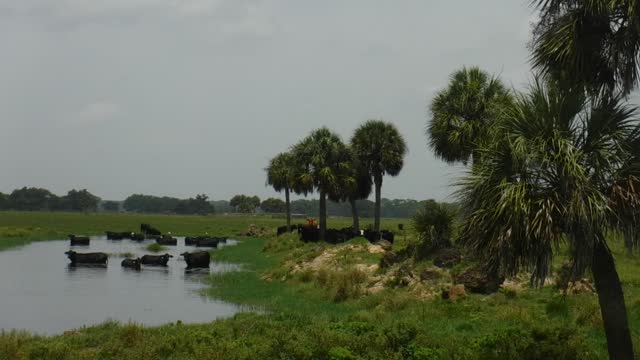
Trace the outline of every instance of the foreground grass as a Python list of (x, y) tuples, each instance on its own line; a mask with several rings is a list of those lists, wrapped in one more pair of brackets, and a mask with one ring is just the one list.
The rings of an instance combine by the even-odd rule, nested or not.
[[(606, 348), (597, 299), (594, 295), (560, 296), (554, 289), (526, 290), (516, 295), (503, 292), (488, 296), (472, 295), (458, 302), (418, 299), (403, 289), (388, 289), (377, 294), (336, 302), (329, 286), (323, 287), (305, 277), (291, 277), (283, 266), (284, 260), (303, 259), (319, 245), (315, 244), (302, 245), (285, 236), (276, 240), (244, 238), (238, 246), (215, 250), (215, 261), (243, 263), (243, 271), (212, 276), (208, 295), (245, 306), (248, 312), (207, 324), (189, 325), (179, 323), (156, 327), (111, 323), (70, 331), (58, 336), (42, 337), (20, 332), (0, 333), (0, 359), (351, 359), (607, 359)], [(61, 214), (29, 214), (11, 213), (13, 223), (0, 213), (0, 228), (33, 229), (31, 240), (46, 239), (46, 233), (100, 233), (107, 229), (126, 230), (148, 221), (162, 230), (187, 235), (207, 231), (211, 234), (227, 235), (243, 231), (250, 224), (272, 228), (283, 223), (282, 219), (256, 218), (192, 217)], [(640, 349), (640, 290), (639, 257), (627, 257), (617, 244), (614, 249), (620, 274), (623, 281), (636, 349)], [(332, 227), (348, 226), (348, 219), (332, 219)], [(384, 227), (395, 228), (397, 221), (385, 221)], [(12, 243), (0, 234), (0, 244)], [(403, 246), (401, 237), (394, 246)], [(354, 259), (346, 257), (342, 261), (349, 263)], [(376, 261), (366, 258), (357, 261)], [(16, 242), (24, 240), (16, 235)], [(268, 273), (270, 281), (263, 280)]]

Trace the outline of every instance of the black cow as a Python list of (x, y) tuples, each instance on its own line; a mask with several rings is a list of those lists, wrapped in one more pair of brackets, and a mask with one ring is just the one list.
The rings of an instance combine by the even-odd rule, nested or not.
[(141, 268), (141, 260), (140, 258), (134, 259), (128, 259), (126, 258), (121, 262), (121, 266), (125, 268), (129, 268), (137, 270), (140, 270)]
[(161, 234), (161, 232), (157, 229), (148, 224), (143, 223), (140, 225), (140, 229), (143, 234), (148, 235), (160, 236)]
[(197, 248), (198, 247), (211, 247), (215, 248), (218, 246), (219, 240), (216, 238), (199, 238), (196, 243)]
[(137, 241), (141, 241), (145, 240), (146, 236), (144, 234), (138, 233), (131, 233), (130, 238), (132, 240)]
[(369, 230), (364, 230), (364, 235), (363, 235), (369, 242), (373, 243), (378, 241), (381, 239), (387, 240), (391, 243), (395, 242), (394, 241), (394, 237), (395, 237), (393, 232), (387, 230), (383, 230), (379, 232), (377, 232)]
[(219, 242), (220, 243), (226, 243), (228, 239), (225, 237), (214, 237), (215, 240), (216, 238)]
[(191, 253), (186, 252), (181, 254), (184, 258), (187, 265), (187, 269), (198, 268), (208, 268), (210, 261), (210, 256), (209, 252), (205, 251), (199, 251)]
[(112, 240), (119, 240), (126, 239), (130, 238), (130, 237), (132, 233), (130, 232), (117, 232), (105, 231), (105, 233), (107, 237), (107, 239)]
[(170, 236), (164, 235), (164, 236), (156, 238), (156, 242), (160, 245), (168, 245), (173, 246), (177, 245), (177, 239)]
[(169, 259), (173, 257), (173, 256), (169, 254), (165, 254), (163, 255), (145, 255), (141, 257), (141, 264), (145, 265), (162, 266), (167, 266)]
[(65, 252), (72, 264), (106, 264), (108, 260), (108, 254), (100, 252), (92, 253), (78, 253), (72, 250)]
[(313, 226), (304, 226), (298, 230), (301, 236), (301, 240), (304, 242), (318, 242), (319, 240), (319, 230), (317, 227)]
[(85, 236), (78, 236), (71, 234), (68, 235), (68, 236), (70, 240), (70, 244), (71, 246), (82, 245), (89, 245), (90, 240), (89, 237)]
[(201, 237), (185, 237), (185, 245), (188, 246), (194, 246), (196, 245), (198, 240)]

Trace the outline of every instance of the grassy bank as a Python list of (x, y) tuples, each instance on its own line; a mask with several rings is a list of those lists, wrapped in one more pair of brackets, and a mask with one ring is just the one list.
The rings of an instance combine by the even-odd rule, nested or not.
[[(517, 292), (501, 291), (492, 295), (469, 295), (457, 301), (420, 297), (405, 287), (389, 286), (374, 294), (367, 294), (359, 290), (361, 280), (353, 270), (357, 264), (376, 264), (382, 255), (348, 251), (364, 244), (360, 238), (343, 245), (302, 244), (292, 236), (243, 239), (238, 245), (214, 251), (216, 261), (242, 263), (244, 271), (212, 276), (208, 295), (247, 306), (247, 312), (228, 319), (199, 325), (171, 324), (159, 327), (145, 327), (132, 324), (106, 323), (100, 326), (68, 331), (63, 335), (48, 337), (13, 332), (0, 334), (0, 359), (269, 359), (273, 358), (312, 359), (606, 359), (607, 355), (597, 298), (588, 293), (563, 297), (551, 286), (541, 290), (523, 289)], [(203, 231), (223, 235), (241, 232), (251, 224), (272, 228), (283, 223), (283, 219), (248, 218), (57, 214), (29, 214), (11, 213), (14, 223), (0, 214), (0, 227), (40, 228), (36, 234), (59, 233), (100, 233), (106, 229), (126, 229), (147, 222), (177, 234), (196, 234)], [(625, 256), (623, 250), (616, 246), (614, 250), (625, 290), (635, 342), (640, 345), (640, 275), (637, 271), (640, 259)], [(332, 267), (313, 272), (293, 270), (330, 250), (336, 255)], [(349, 219), (331, 219), (331, 227), (348, 226)], [(394, 245), (394, 251), (407, 244), (401, 236)], [(385, 228), (395, 228), (398, 221), (384, 221)], [(0, 243), (4, 244), (7, 238), (0, 237)]]

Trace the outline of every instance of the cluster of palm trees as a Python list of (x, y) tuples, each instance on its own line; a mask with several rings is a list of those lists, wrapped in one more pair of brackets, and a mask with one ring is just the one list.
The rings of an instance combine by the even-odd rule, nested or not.
[[(458, 193), (464, 213), (464, 223), (460, 242), (483, 260), (489, 270), (510, 276), (524, 269), (532, 272), (532, 284), (540, 286), (550, 271), (554, 249), (563, 244), (567, 246), (575, 275), (591, 270), (599, 298), (610, 358), (615, 359), (634, 359), (633, 350), (622, 289), (611, 252), (607, 244), (607, 235), (614, 231), (635, 235), (640, 217), (640, 132), (636, 108), (627, 104), (627, 96), (637, 86), (640, 43), (640, 0), (534, 0), (541, 17), (533, 32), (532, 60), (536, 73), (534, 82), (526, 92), (510, 91), (497, 79), (476, 68), (463, 69), (453, 74), (449, 86), (438, 94), (430, 106), (431, 118), (428, 127), (431, 147), (444, 161), (468, 163), (467, 174), (458, 181)], [(628, 240), (628, 247), (634, 247), (635, 241)]]
[(290, 148), (288, 152), (280, 153), (271, 160), (267, 168), (267, 184), (272, 186), (278, 192), (284, 191), (287, 217), (287, 226), (291, 227), (290, 202), (291, 193), (306, 195), (316, 190), (319, 195), (319, 239), (324, 240), (327, 227), (327, 216), (326, 203), (327, 199), (334, 201), (350, 201), (353, 217), (353, 228), (360, 229), (356, 205), (357, 200), (368, 198), (375, 189), (375, 213), (374, 231), (380, 232), (380, 215), (381, 189), (384, 175), (397, 176), (402, 169), (407, 148), (406, 142), (393, 124), (382, 120), (369, 120), (356, 129), (348, 145), (343, 142), (339, 135), (325, 127), (313, 131), (306, 137)]

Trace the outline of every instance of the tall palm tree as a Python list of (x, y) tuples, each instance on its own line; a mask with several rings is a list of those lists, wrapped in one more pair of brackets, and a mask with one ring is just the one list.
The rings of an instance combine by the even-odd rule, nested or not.
[(352, 217), (352, 229), (360, 229), (359, 218), (357, 207), (357, 200), (367, 199), (370, 195), (372, 191), (372, 180), (367, 168), (363, 166), (351, 149), (350, 148), (351, 156), (350, 160), (351, 162), (351, 172), (348, 177), (342, 178), (348, 182), (339, 187), (338, 192), (334, 194), (331, 194), (330, 200), (337, 202), (341, 202), (348, 201), (351, 207)]
[(502, 125), (500, 140), (481, 148), (483, 161), (475, 163), (469, 173), (460, 182), (459, 195), (467, 210), (461, 242), (482, 257), (491, 271), (497, 271), (507, 276), (516, 274), (522, 266), (532, 271), (532, 282), (540, 287), (550, 271), (554, 248), (563, 242), (568, 245), (575, 275), (591, 268), (599, 300), (611, 359), (633, 359), (633, 352), (622, 288), (605, 235), (607, 229), (617, 225), (615, 220), (624, 210), (619, 199), (623, 198), (636, 204), (640, 203), (640, 189), (623, 185), (640, 180), (640, 162), (634, 157), (640, 137), (640, 127), (635, 119), (636, 109), (621, 105), (621, 97), (586, 98), (583, 91), (564, 91), (552, 84), (544, 85), (536, 81), (528, 95), (519, 95), (516, 105)]
[(267, 173), (267, 185), (271, 185), (275, 191), (280, 192), (284, 190), (285, 195), (287, 226), (289, 232), (291, 229), (291, 220), (290, 197), (291, 192), (298, 194), (306, 194), (312, 190), (311, 186), (301, 183), (299, 180), (301, 174), (304, 169), (300, 167), (293, 154), (289, 152), (279, 154), (270, 161), (268, 167), (265, 169)]
[(493, 77), (476, 67), (460, 69), (452, 74), (448, 87), (440, 91), (435, 97), (429, 107), (431, 118), (427, 127), (427, 132), (429, 136), (429, 144), (437, 156), (449, 163), (461, 162), (465, 164), (471, 159), (475, 161), (478, 155), (474, 150), (480, 142), (485, 141), (489, 135), (491, 127), (501, 115), (505, 108), (512, 100), (509, 92), (498, 78)]
[(368, 120), (356, 130), (351, 140), (351, 148), (355, 156), (364, 169), (366, 169), (375, 186), (374, 231), (380, 232), (380, 224), (381, 190), (384, 175), (398, 176), (404, 164), (404, 157), (407, 152), (407, 146), (405, 140), (394, 125), (380, 120)]
[(335, 198), (339, 197), (342, 187), (349, 187), (354, 180), (352, 173), (351, 155), (347, 147), (342, 141), (339, 136), (325, 127), (313, 131), (299, 143), (293, 146), (292, 151), (300, 167), (304, 170), (298, 179), (303, 186), (311, 186), (319, 191), (319, 224), (320, 228), (319, 235), (320, 240), (324, 241), (325, 239), (327, 213), (326, 202), (327, 197)]
[(534, 29), (532, 45), (534, 66), (545, 74), (568, 79), (576, 86), (585, 88), (591, 93), (619, 89), (623, 94), (627, 94), (637, 86), (640, 55), (640, 2), (636, 0), (593, 0), (587, 1), (565, 0), (532, 0), (540, 12), (540, 20)]

